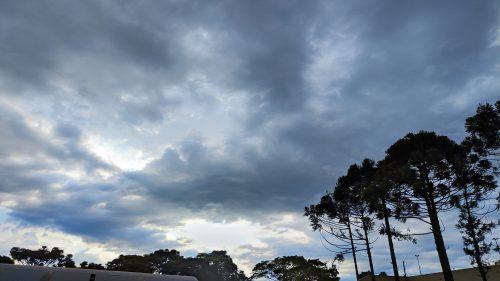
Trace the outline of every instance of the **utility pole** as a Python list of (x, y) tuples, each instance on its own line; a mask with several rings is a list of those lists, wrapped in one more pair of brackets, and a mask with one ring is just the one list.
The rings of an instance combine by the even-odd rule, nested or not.
[(422, 275), (421, 266), (420, 265), (419, 258), (419, 254), (415, 254), (415, 255), (417, 259), (419, 269), (420, 275)]

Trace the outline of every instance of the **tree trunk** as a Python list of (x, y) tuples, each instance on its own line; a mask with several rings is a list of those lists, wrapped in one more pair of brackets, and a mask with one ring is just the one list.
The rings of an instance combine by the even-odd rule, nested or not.
[(481, 258), (479, 254), (479, 246), (477, 241), (475, 237), (473, 237), (473, 241), (475, 252), (475, 254), (474, 254), (478, 268), (478, 270), (480, 273), (481, 277), (483, 281), (487, 281), (487, 279), (486, 272), (482, 263)]
[(400, 281), (397, 262), (393, 243), (391, 229), (389, 221), (389, 214), (387, 209), (385, 200), (383, 198), (382, 201), (383, 209), (383, 213), (385, 224), (388, 241), (390, 252), (393, 270), (395, 281)]
[(476, 238), (476, 233), (474, 228), (473, 217), (471, 212), (469, 203), (468, 198), (467, 190), (464, 190), (465, 207), (467, 212), (467, 219), (468, 227), (470, 231), (470, 235), (473, 241), (474, 253), (474, 258), (478, 267), (478, 271), (480, 272), (481, 277), (483, 281), (487, 281), (486, 272), (485, 270), (481, 259), (480, 250), (479, 244)]
[(449, 261), (447, 254), (446, 249), (442, 235), (441, 230), (440, 224), (435, 205), (434, 200), (431, 194), (430, 198), (426, 199), (427, 209), (430, 220), (436, 248), (442, 269), (445, 281), (454, 281)]
[(355, 267), (356, 279), (357, 281), (359, 277), (358, 265), (357, 264), (356, 252), (356, 248), (355, 248), (353, 239), (351, 227), (349, 218), (347, 221), (348, 225), (347, 223), (348, 228), (351, 245), (353, 258), (354, 263)]
[(371, 273), (371, 277), (372, 281), (376, 281), (375, 278), (375, 276), (373, 264), (371, 253), (370, 245), (368, 237), (367, 228), (366, 224), (363, 218), (362, 219), (362, 224), (365, 236), (365, 241), (367, 249), (367, 253), (369, 261), (370, 269)]

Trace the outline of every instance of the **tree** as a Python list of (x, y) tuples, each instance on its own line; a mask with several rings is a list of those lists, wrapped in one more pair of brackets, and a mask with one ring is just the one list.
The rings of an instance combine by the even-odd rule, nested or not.
[(134, 272), (149, 273), (153, 273), (153, 269), (150, 265), (149, 261), (146, 257), (139, 255), (120, 255), (119, 257), (109, 262), (108, 262), (106, 266), (108, 270), (123, 271)]
[(6, 256), (0, 256), (0, 263), (5, 264), (14, 264), (14, 262), (10, 257)]
[(80, 263), (80, 268), (85, 269), (103, 270), (107, 269), (101, 264), (89, 263), (87, 261), (83, 261), (85, 262)]
[(72, 254), (68, 254), (58, 262), (57, 267), (75, 268), (76, 268), (76, 265), (73, 259), (73, 255)]
[(254, 268), (252, 274), (251, 279), (266, 278), (270, 280), (283, 281), (338, 281), (338, 272), (335, 266), (328, 267), (327, 264), (316, 259), (306, 259), (301, 256), (285, 256), (283, 257), (278, 257), (271, 261), (264, 261), (257, 264)]
[(42, 246), (42, 248), (35, 250), (26, 249), (24, 248), (14, 247), (10, 250), (10, 254), (13, 259), (14, 260), (24, 265), (47, 266), (70, 267), (75, 267), (75, 263), (72, 259), (72, 254), (65, 255), (63, 250), (56, 247), (50, 249), (46, 246)]
[(144, 255), (121, 255), (117, 258), (107, 263), (107, 269), (111, 270), (122, 271), (136, 272), (151, 273), (162, 273), (169, 262), (176, 260), (181, 260), (182, 258), (177, 250), (160, 249), (152, 253)]
[[(337, 250), (331, 250), (326, 246), (324, 247), (329, 250), (337, 253), (335, 260), (342, 262), (346, 254), (352, 254), (356, 277), (358, 280), (359, 274), (356, 252), (361, 251), (356, 247), (363, 245), (357, 242), (361, 239), (355, 238), (353, 234), (353, 227), (348, 212), (347, 202), (343, 201), (338, 202), (334, 200), (332, 193), (327, 193), (326, 195), (322, 196), (319, 203), (305, 208), (305, 214), (310, 220), (313, 231), (319, 231), (321, 237), (329, 246), (333, 246)], [(322, 233), (325, 233), (336, 240), (332, 241)]]
[(445, 136), (439, 136), (432, 132), (422, 131), (416, 134), (409, 134), (392, 145), (386, 152), (386, 162), (391, 164), (394, 169), (388, 176), (392, 175), (395, 181), (399, 181), (398, 190), (403, 202), (412, 201), (414, 206), (415, 218), (429, 225), (435, 240), (435, 244), (444, 276), (446, 281), (454, 281), (442, 234), (442, 230), (438, 214), (453, 208), (451, 199), (458, 194), (460, 190), (453, 185), (457, 177), (456, 172), (460, 163), (462, 150), (460, 146)]
[(163, 268), (163, 274), (188, 275), (196, 277), (200, 281), (246, 281), (248, 279), (241, 270), (238, 270), (238, 268), (226, 251), (214, 251), (210, 253), (201, 253), (193, 258), (176, 258), (169, 261)]
[[(362, 196), (363, 192), (373, 180), (374, 175), (376, 170), (374, 161), (366, 158), (361, 165), (354, 164), (349, 167), (346, 175), (339, 178), (335, 189), (333, 193), (334, 200), (337, 202), (344, 202), (345, 212), (350, 219), (350, 224), (356, 226), (354, 236), (358, 239), (362, 240), (365, 244), (365, 248), (369, 261), (370, 271), (374, 273), (374, 268), (370, 245), (374, 242), (369, 240), (369, 235), (374, 229), (374, 218), (372, 209), (367, 201)], [(375, 276), (371, 273), (372, 281), (375, 281)]]
[(465, 145), (471, 148), (473, 152), (482, 157), (490, 157), (490, 160), (498, 162), (500, 159), (500, 133), (499, 135), (500, 127), (500, 100), (495, 103), (494, 107), (492, 104), (479, 105), (474, 116), (467, 118), (465, 124), (466, 130), (469, 134), (464, 141)]
[(152, 272), (155, 273), (160, 273), (162, 272), (164, 267), (170, 262), (174, 260), (178, 260), (182, 258), (180, 255), (179, 251), (173, 249), (171, 250), (165, 249), (161, 249), (152, 253), (145, 255), (145, 257), (148, 261)]
[(360, 273), (359, 279), (361, 279), (366, 276), (372, 276), (372, 275), (370, 271), (364, 271)]
[(462, 235), (464, 246), (463, 250), (466, 255), (470, 256), (472, 265), (476, 264), (479, 272), (483, 281), (487, 281), (486, 271), (487, 263), (482, 258), (490, 252), (493, 243), (486, 243), (486, 237), (496, 226), (494, 222), (488, 221), (487, 216), (490, 213), (498, 209), (498, 204), (494, 208), (491, 203), (497, 187), (495, 179), (496, 169), (488, 158), (491, 155), (497, 155), (498, 145), (499, 133), (498, 135), (499, 114), (488, 104), (483, 106), (479, 105), (476, 115), (467, 119), (466, 123), (466, 127), (470, 134), (462, 143), (463, 148), (466, 153), (463, 164), (460, 168), (455, 184), (461, 190), (454, 198), (453, 204), (459, 211), (459, 220), (456, 226)]
[(410, 198), (402, 198), (399, 187), (400, 181), (393, 172), (395, 168), (385, 161), (378, 161), (376, 171), (370, 184), (364, 189), (363, 196), (364, 200), (369, 202), (370, 206), (376, 214), (377, 218), (384, 221), (378, 233), (387, 237), (394, 275), (396, 281), (400, 281), (398, 266), (394, 247), (393, 238), (402, 241), (408, 241), (416, 243), (415, 235), (425, 235), (430, 233), (403, 233), (391, 226), (390, 219), (394, 218), (399, 221), (404, 223), (409, 218), (416, 216), (415, 207), (416, 207)]

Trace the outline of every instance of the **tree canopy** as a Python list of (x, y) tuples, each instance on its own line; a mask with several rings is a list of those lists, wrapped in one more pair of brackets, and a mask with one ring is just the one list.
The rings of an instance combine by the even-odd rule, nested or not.
[(46, 266), (69, 267), (76, 267), (71, 254), (64, 255), (64, 251), (56, 247), (50, 249), (46, 246), (42, 246), (42, 248), (35, 250), (26, 249), (24, 248), (14, 247), (10, 250), (10, 254), (13, 260), (25, 265)]
[(338, 272), (334, 264), (330, 267), (325, 263), (316, 259), (306, 259), (301, 256), (285, 256), (276, 258), (274, 260), (259, 262), (254, 268), (252, 272), (252, 279), (265, 278), (278, 281), (335, 281), (339, 280), (338, 276)]

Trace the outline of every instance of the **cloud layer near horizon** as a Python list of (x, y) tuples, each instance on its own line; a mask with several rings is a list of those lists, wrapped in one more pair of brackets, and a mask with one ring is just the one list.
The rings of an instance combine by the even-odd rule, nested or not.
[[(51, 231), (92, 243), (100, 254), (88, 255), (102, 261), (112, 253), (147, 251), (170, 246), (190, 252), (226, 248), (246, 270), (256, 262), (279, 255), (292, 254), (329, 258), (332, 253), (326, 252), (301, 215), (303, 207), (316, 201), (325, 190), (330, 188), (349, 165), (366, 157), (381, 159), (387, 146), (410, 131), (433, 130), (459, 141), (464, 136), (463, 123), (478, 104), (498, 100), (500, 85), (500, 7), (496, 1), (378, 1), (374, 2), (304, 1), (82, 1), (69, 4), (62, 1), (1, 1), (0, 6), (0, 142), (0, 212), (3, 226), (14, 234), (32, 233), (34, 238)], [(433, 264), (432, 246), (425, 243), (402, 255), (412, 257), (416, 251), (430, 252), (424, 263)], [(36, 246), (44, 239), (5, 240), (0, 251), (6, 253), (13, 242)], [(466, 266), (457, 238), (452, 242), (456, 266)], [(198, 225), (202, 225), (221, 241), (205, 240)], [(384, 264), (376, 269), (391, 272)], [(382, 241), (380, 257), (386, 257)]]

